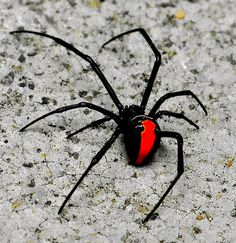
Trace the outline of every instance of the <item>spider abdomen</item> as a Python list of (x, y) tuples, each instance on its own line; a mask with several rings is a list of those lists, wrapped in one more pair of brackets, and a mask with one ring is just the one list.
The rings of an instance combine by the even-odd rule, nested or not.
[(137, 116), (133, 118), (129, 124), (127, 131), (124, 135), (124, 140), (126, 148), (127, 153), (130, 159), (131, 164), (138, 165), (145, 165), (157, 149), (159, 145), (160, 141), (158, 134), (159, 134), (160, 130), (159, 126), (157, 124), (152, 118), (142, 115), (141, 116)]

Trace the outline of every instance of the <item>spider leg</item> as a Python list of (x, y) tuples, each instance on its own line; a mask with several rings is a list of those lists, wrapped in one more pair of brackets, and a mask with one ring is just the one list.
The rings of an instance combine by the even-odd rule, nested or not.
[(128, 34), (135, 32), (140, 32), (140, 33), (144, 38), (154, 53), (156, 58), (156, 60), (152, 69), (151, 75), (150, 75), (148, 83), (144, 93), (142, 101), (140, 107), (141, 107), (143, 112), (144, 112), (153, 86), (154, 81), (158, 72), (159, 68), (161, 64), (161, 55), (159, 51), (157, 49), (149, 36), (145, 30), (141, 28), (137, 28), (120, 34), (114, 37), (102, 45), (102, 47), (103, 47), (112, 41), (125, 35)]
[(179, 179), (183, 173), (184, 171), (183, 151), (183, 140), (182, 136), (178, 133), (174, 132), (164, 131), (162, 132), (160, 132), (160, 137), (167, 137), (174, 138), (177, 140), (178, 146), (178, 158), (177, 171), (177, 175), (161, 198), (160, 198), (159, 202), (155, 205), (151, 212), (147, 215), (143, 222), (145, 222), (144, 223), (148, 221), (156, 210), (161, 204), (170, 191)]
[(204, 111), (207, 116), (207, 111), (203, 104), (201, 102), (193, 92), (189, 90), (185, 90), (183, 91), (179, 91), (165, 94), (165, 95), (160, 98), (159, 99), (155, 104), (151, 110), (149, 114), (149, 116), (153, 116), (158, 109), (164, 101), (170, 98), (178, 96), (184, 96), (189, 95), (193, 97), (198, 103)]
[(95, 61), (89, 56), (83, 53), (77, 49), (72, 45), (59, 38), (43, 33), (32, 31), (24, 30), (20, 30), (18, 31), (14, 31), (10, 32), (10, 34), (23, 33), (27, 33), (41, 36), (49, 38), (53, 40), (58, 44), (63, 46), (67, 49), (73, 52), (78, 55), (83, 59), (89, 63), (92, 69), (97, 75), (105, 87), (114, 103), (120, 111), (121, 110), (123, 109), (123, 105), (122, 105), (114, 91), (104, 75)]
[(94, 128), (102, 124), (103, 123), (112, 119), (112, 118), (108, 116), (103, 118), (102, 118), (92, 122), (85, 126), (74, 132), (69, 134), (66, 138), (70, 138), (75, 135), (89, 128)]
[(21, 127), (20, 132), (24, 131), (26, 128), (39, 121), (47, 117), (57, 113), (61, 113), (66, 111), (79, 108), (86, 107), (88, 108), (99, 112), (110, 117), (117, 122), (119, 122), (119, 117), (115, 114), (114, 113), (96, 105), (86, 102), (79, 102), (81, 103), (69, 105), (61, 107), (57, 109), (47, 113), (39, 117), (32, 121), (22, 128)]
[(183, 119), (188, 122), (188, 123), (192, 125), (196, 128), (199, 129), (199, 126), (185, 116), (184, 114), (180, 113), (171, 112), (166, 110), (163, 110), (159, 111), (151, 117), (154, 117), (152, 118), (157, 119), (164, 115), (165, 116), (174, 117), (179, 119)]
[(58, 214), (60, 214), (68, 201), (71, 197), (77, 188), (83, 180), (85, 177), (89, 172), (100, 160), (103, 156), (109, 149), (118, 137), (120, 133), (120, 131), (118, 126), (114, 132), (111, 137), (105, 144), (101, 149), (95, 156), (92, 160), (89, 166), (88, 167), (77, 182), (70, 192), (67, 196), (63, 203), (62, 204), (58, 212)]

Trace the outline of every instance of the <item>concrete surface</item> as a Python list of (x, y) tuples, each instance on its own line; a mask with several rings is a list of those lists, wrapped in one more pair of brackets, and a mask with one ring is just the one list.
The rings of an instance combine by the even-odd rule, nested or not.
[[(87, 0), (83, 1), (43, 0), (2, 0), (0, 4), (1, 35), (0, 56), (1, 74), (0, 83), (0, 131), (0, 242), (128, 242), (236, 242), (235, 160), (236, 126), (236, 8), (235, 1), (212, 0), (166, 1), (131, 1), (119, 0), (111, 1)], [(161, 129), (181, 132), (184, 138), (185, 173), (157, 211), (156, 218), (143, 225), (139, 222), (147, 215), (163, 193), (176, 173), (176, 149), (175, 140), (163, 139), (161, 148), (149, 166), (138, 168), (128, 165), (128, 159), (120, 137), (114, 145), (79, 187), (60, 217), (57, 212), (65, 197), (88, 165), (92, 158), (110, 136), (115, 127), (114, 122), (108, 122), (99, 128), (86, 131), (71, 140), (66, 139), (66, 133), (77, 129), (101, 116), (97, 113), (84, 109), (53, 116), (38, 123), (28, 129), (23, 133), (18, 133), (19, 129), (32, 119), (58, 107), (83, 101), (88, 101), (116, 111), (105, 89), (87, 63), (50, 40), (30, 35), (12, 36), (8, 32), (20, 28), (42, 31), (58, 36), (72, 43), (82, 51), (92, 56), (98, 63), (118, 95), (122, 103), (129, 104), (140, 102), (154, 59), (149, 47), (138, 34), (125, 37), (123, 41), (116, 41), (103, 51), (100, 50), (100, 45), (114, 35), (136, 27), (143, 27), (147, 31), (162, 54), (163, 61), (148, 104), (148, 110), (162, 94), (172, 91), (191, 89), (206, 106), (210, 115), (206, 116), (194, 100), (188, 97), (176, 98), (164, 103), (163, 108), (184, 113), (201, 127), (197, 131), (183, 121), (173, 119), (164, 119), (160, 121)]]

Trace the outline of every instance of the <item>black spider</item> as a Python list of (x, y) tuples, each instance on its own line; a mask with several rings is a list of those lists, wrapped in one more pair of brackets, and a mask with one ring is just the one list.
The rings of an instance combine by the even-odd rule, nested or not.
[(109, 95), (120, 112), (117, 114), (96, 105), (87, 102), (83, 102), (62, 107), (48, 113), (34, 120), (22, 128), (20, 131), (24, 131), (28, 127), (40, 120), (57, 113), (61, 113), (70, 110), (85, 107), (99, 112), (106, 116), (93, 122), (69, 135), (68, 138), (71, 137), (88, 128), (95, 127), (109, 120), (113, 120), (117, 123), (117, 127), (111, 137), (94, 157), (89, 165), (76, 184), (67, 196), (60, 208), (58, 213), (61, 213), (67, 202), (85, 177), (93, 167), (99, 162), (102, 157), (108, 150), (122, 132), (124, 135), (124, 142), (131, 164), (138, 166), (145, 165), (156, 151), (160, 144), (160, 139), (163, 137), (169, 137), (177, 140), (178, 148), (178, 156), (177, 175), (159, 201), (152, 210), (146, 217), (143, 222), (147, 222), (176, 183), (184, 171), (183, 150), (183, 137), (178, 133), (170, 131), (161, 131), (156, 121), (156, 120), (162, 116), (169, 116), (181, 119), (183, 119), (198, 129), (199, 127), (193, 122), (187, 118), (184, 114), (172, 112), (165, 110), (158, 110), (162, 103), (168, 99), (173, 97), (190, 95), (197, 101), (207, 115), (207, 111), (196, 95), (189, 90), (168, 93), (161, 97), (155, 104), (147, 116), (145, 114), (145, 110), (152, 88), (155, 79), (161, 64), (161, 55), (144, 29), (138, 28), (123, 33), (114, 37), (105, 43), (102, 47), (106, 46), (110, 42), (124, 35), (135, 32), (139, 32), (144, 38), (152, 50), (156, 59), (153, 66), (151, 74), (140, 105), (123, 106), (119, 100), (116, 94), (98, 66), (91, 57), (83, 53), (70, 44), (59, 38), (43, 33), (25, 30), (14, 31), (10, 34), (21, 33), (28, 33), (38, 35), (49, 38), (73, 52), (89, 63), (105, 87)]

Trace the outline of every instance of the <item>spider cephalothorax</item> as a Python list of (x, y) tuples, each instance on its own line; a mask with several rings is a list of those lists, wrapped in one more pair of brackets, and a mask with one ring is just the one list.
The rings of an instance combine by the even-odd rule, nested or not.
[(138, 115), (142, 115), (144, 114), (140, 108), (139, 106), (135, 105), (129, 105), (131, 106), (126, 106), (122, 109), (119, 112), (120, 119), (120, 123), (119, 126), (122, 132), (125, 133), (128, 128), (128, 125), (131, 120), (136, 116)]
[(162, 103), (166, 100), (173, 97), (190, 95), (197, 101), (207, 115), (207, 111), (196, 95), (189, 90), (180, 91), (164, 94), (155, 104), (147, 116), (145, 114), (145, 110), (152, 88), (155, 79), (161, 64), (161, 55), (144, 29), (138, 28), (123, 33), (116, 36), (104, 44), (103, 47), (112, 41), (124, 35), (135, 32), (139, 32), (144, 38), (152, 50), (156, 59), (153, 66), (151, 74), (140, 105), (123, 106), (111, 86), (94, 60), (89, 56), (83, 53), (70, 44), (59, 38), (43, 33), (25, 30), (14, 31), (10, 34), (21, 33), (29, 33), (49, 38), (73, 52), (88, 62), (103, 84), (112, 100), (119, 111), (119, 114), (116, 114), (99, 106), (86, 102), (82, 102), (58, 108), (34, 120), (22, 128), (20, 131), (22, 131), (36, 122), (49, 116), (57, 113), (61, 113), (69, 110), (86, 107), (104, 114), (104, 118), (99, 119), (92, 122), (86, 126), (74, 132), (67, 136), (69, 138), (88, 128), (93, 128), (107, 121), (112, 120), (117, 123), (117, 127), (111, 137), (94, 157), (90, 164), (65, 199), (60, 208), (58, 213), (61, 213), (67, 202), (88, 173), (100, 160), (119, 136), (120, 134), (124, 134), (124, 142), (131, 164), (136, 165), (145, 165), (156, 151), (160, 144), (161, 138), (168, 137), (176, 139), (178, 147), (178, 158), (177, 175), (158, 202), (144, 220), (144, 222), (148, 221), (178, 180), (184, 171), (183, 150), (183, 141), (182, 136), (178, 133), (170, 131), (161, 131), (160, 128), (156, 122), (156, 120), (162, 116), (171, 116), (176, 118), (183, 119), (198, 129), (198, 126), (181, 113), (177, 113), (159, 109)]

